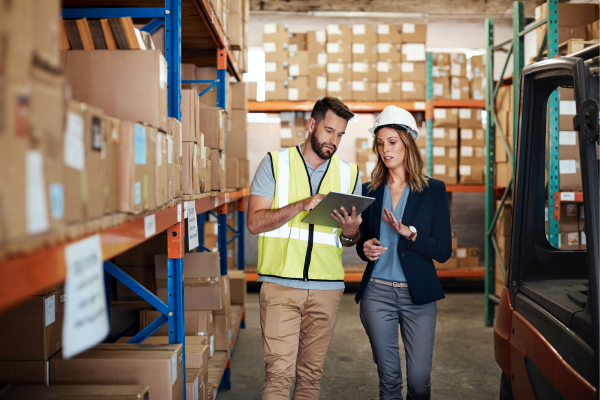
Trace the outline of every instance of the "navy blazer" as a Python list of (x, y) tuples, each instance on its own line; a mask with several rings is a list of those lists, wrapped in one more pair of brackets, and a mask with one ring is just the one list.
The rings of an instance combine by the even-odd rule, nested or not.
[[(445, 184), (440, 180), (429, 178), (427, 186), (420, 194), (411, 190), (408, 197), (401, 223), (406, 226), (413, 225), (417, 231), (417, 237), (414, 242), (407, 240), (399, 240), (397, 251), (408, 284), (415, 302), (419, 305), (439, 300), (445, 297), (434, 266), (432, 259), (442, 263), (448, 260), (452, 254), (451, 230), (449, 206)], [(380, 238), (380, 227), (383, 211), (383, 202), (385, 186), (380, 186), (375, 192), (368, 189), (369, 183), (364, 183), (363, 188), (363, 196), (374, 197), (376, 201), (362, 213), (363, 220), (360, 226), (360, 239), (356, 245), (357, 252), (361, 259), (368, 262), (358, 291), (355, 298), (358, 303), (371, 277), (375, 263), (366, 258), (363, 247), (366, 240), (373, 238)]]

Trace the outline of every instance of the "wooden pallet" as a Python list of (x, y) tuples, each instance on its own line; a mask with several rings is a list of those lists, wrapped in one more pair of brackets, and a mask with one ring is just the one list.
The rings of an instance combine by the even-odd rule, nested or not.
[(232, 354), (234, 349), (236, 342), (240, 329), (240, 325), (243, 317), (245, 305), (231, 305), (231, 317), (233, 325), (232, 327), (231, 350)]
[[(584, 49), (585, 48), (592, 46), (599, 43), (598, 39), (589, 40), (577, 39), (570, 39), (558, 45), (558, 52), (560, 56), (565, 56)], [(547, 57), (548, 53), (548, 49), (543, 52), (543, 57)]]
[(228, 367), (230, 359), (230, 355), (228, 351), (215, 351), (213, 357), (209, 359), (208, 366), (208, 385), (209, 399), (215, 399), (223, 377), (226, 368)]

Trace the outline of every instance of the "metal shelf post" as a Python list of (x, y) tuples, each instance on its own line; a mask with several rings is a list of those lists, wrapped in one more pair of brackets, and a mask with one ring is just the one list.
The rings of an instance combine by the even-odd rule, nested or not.
[[(548, 101), (548, 116), (547, 120), (548, 126), (548, 180), (548, 240), (551, 245), (558, 248), (559, 238), (559, 223), (554, 216), (554, 193), (559, 191), (559, 120), (559, 107), (558, 88), (551, 95)], [(547, 30), (548, 58), (550, 59), (558, 56), (558, 0), (548, 0), (548, 26)]]
[[(426, 140), (426, 154), (427, 174), (432, 177), (433, 173), (433, 148), (432, 144), (433, 126), (433, 107), (429, 116), (426, 120), (427, 133)], [(426, 58), (426, 102), (433, 100), (432, 73), (432, 53), (428, 52)], [(428, 113), (426, 111), (426, 118)]]
[(165, 0), (165, 56), (167, 63), (168, 73), (167, 75), (168, 79), (167, 83), (168, 89), (168, 115), (181, 121), (181, 74), (180, 70), (181, 66), (181, 0)]
[(227, 275), (228, 268), (227, 267), (227, 203), (219, 206), (217, 220), (218, 218), (218, 245), (220, 256), (220, 261), (221, 275)]
[(237, 256), (238, 260), (238, 270), (245, 270), (245, 197), (238, 200), (237, 228), (238, 234), (238, 252)]

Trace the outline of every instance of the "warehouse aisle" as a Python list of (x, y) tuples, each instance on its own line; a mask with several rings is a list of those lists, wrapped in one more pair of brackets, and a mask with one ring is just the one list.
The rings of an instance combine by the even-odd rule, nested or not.
[[(484, 306), (481, 293), (465, 294), (450, 293), (445, 300), (438, 302), (438, 316), (434, 356), (434, 368), (432, 376), (433, 394), (432, 399), (457, 400), (469, 399), (488, 400), (497, 399), (501, 372), (494, 360), (492, 328), (486, 328), (482, 325)], [(377, 374), (367, 337), (360, 322), (358, 308), (354, 301), (354, 293), (346, 293), (343, 297), (340, 314), (326, 362), (322, 385), (321, 400), (355, 399), (378, 399)], [(220, 391), (216, 400), (260, 399), (263, 381), (265, 377), (259, 316), (258, 293), (248, 293), (247, 303), (246, 329), (241, 331), (232, 359), (232, 391)]]

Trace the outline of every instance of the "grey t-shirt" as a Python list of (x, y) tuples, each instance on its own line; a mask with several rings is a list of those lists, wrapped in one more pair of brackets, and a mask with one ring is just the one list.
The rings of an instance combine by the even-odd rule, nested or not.
[[(275, 192), (276, 183), (273, 174), (272, 164), (269, 155), (266, 155), (261, 162), (251, 184), (250, 194), (273, 199)], [(309, 281), (302, 281), (298, 280), (263, 276), (259, 276), (258, 282), (270, 282), (293, 288), (315, 290), (337, 290), (345, 287), (343, 282)], [(304, 161), (310, 177), (311, 185), (313, 193), (317, 191), (320, 182), (327, 169), (330, 160), (327, 160), (315, 169), (305, 160)], [(362, 186), (359, 176), (353, 193), (357, 195), (362, 195)], [(302, 143), (298, 147), (300, 151), (302, 155), (301, 149)]]

